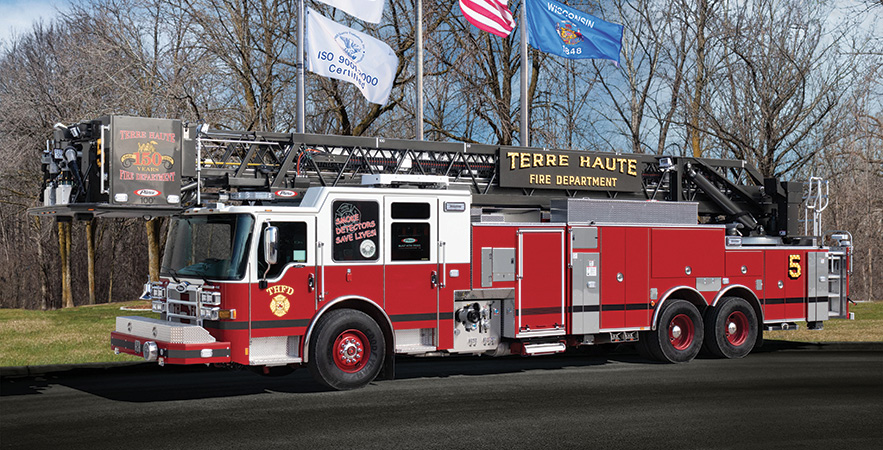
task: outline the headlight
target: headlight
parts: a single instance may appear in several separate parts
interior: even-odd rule
[[[159,299],[164,299],[165,297],[166,292],[164,286],[160,285],[152,285],[150,289],[150,293],[152,298]]]
[[[209,305],[221,305],[221,296],[220,292],[204,291],[200,293],[200,300],[202,304]]]
[[[209,308],[204,307],[200,309],[200,314],[203,319],[210,320],[219,320],[219,315],[220,311],[219,307]]]
[[[152,301],[152,311],[155,313],[162,313],[166,312],[166,303],[160,300],[156,300]]]

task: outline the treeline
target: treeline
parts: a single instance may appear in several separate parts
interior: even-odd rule
[[[608,0],[565,3],[626,27],[620,63],[582,60],[570,61],[530,51],[530,142],[532,146],[747,159],[765,174],[796,180],[818,175],[832,180],[831,204],[824,217],[824,229],[848,229],[855,237],[853,298],[868,299],[883,286],[883,113],[881,3],[808,2],[801,0]],[[49,308],[135,298],[149,275],[148,253],[162,244],[163,221],[101,219],[67,225],[26,216],[25,209],[37,205],[41,179],[39,155],[53,125],[91,119],[110,113],[202,121],[233,129],[293,131],[295,122],[296,0],[89,0],[1,44],[0,61],[0,307]],[[455,1],[424,0],[425,87],[424,128],[426,139],[520,145],[518,31],[505,40],[477,30],[464,20]],[[307,74],[306,132],[411,138],[415,137],[415,23],[413,0],[387,0],[381,24],[364,24],[321,3],[306,3],[339,22],[381,38],[393,48],[399,59],[392,95],[386,106],[367,103],[352,85]],[[70,295],[63,295],[67,273],[58,261],[70,251]],[[517,17],[521,2],[509,2]]]

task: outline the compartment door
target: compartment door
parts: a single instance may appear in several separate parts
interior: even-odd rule
[[[520,338],[565,335],[565,251],[564,230],[520,229],[517,233],[517,241],[516,305],[517,311],[515,337]]]

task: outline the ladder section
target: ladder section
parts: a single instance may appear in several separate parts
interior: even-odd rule
[[[33,208],[30,213],[85,219],[93,217],[155,217],[175,214],[187,208],[222,203],[254,204],[279,203],[297,204],[307,188],[362,185],[362,176],[380,180],[419,176],[446,177],[450,182],[435,187],[471,191],[476,207],[533,208],[548,212],[553,199],[580,198],[645,201],[696,202],[703,223],[733,224],[733,232],[744,235],[796,236],[800,196],[795,184],[762,177],[755,168],[741,160],[666,157],[638,154],[501,146],[470,143],[432,142],[380,138],[215,129],[179,120],[106,115],[98,119],[70,125],[57,124],[41,156],[44,177],[42,193],[43,207]],[[394,187],[410,187],[405,182]]]

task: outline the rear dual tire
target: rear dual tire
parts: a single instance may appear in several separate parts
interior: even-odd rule
[[[702,317],[697,308],[685,300],[674,299],[666,302],[659,317],[656,330],[643,332],[637,347],[642,356],[664,362],[677,363],[682,363],[690,361],[695,358],[701,349],[704,337],[704,329]]]
[[[757,341],[758,335],[758,326],[756,313],[749,303],[740,297],[723,297],[717,305],[709,310],[706,316],[705,331],[705,348],[712,354],[718,357],[732,359],[742,358],[752,351]]]

